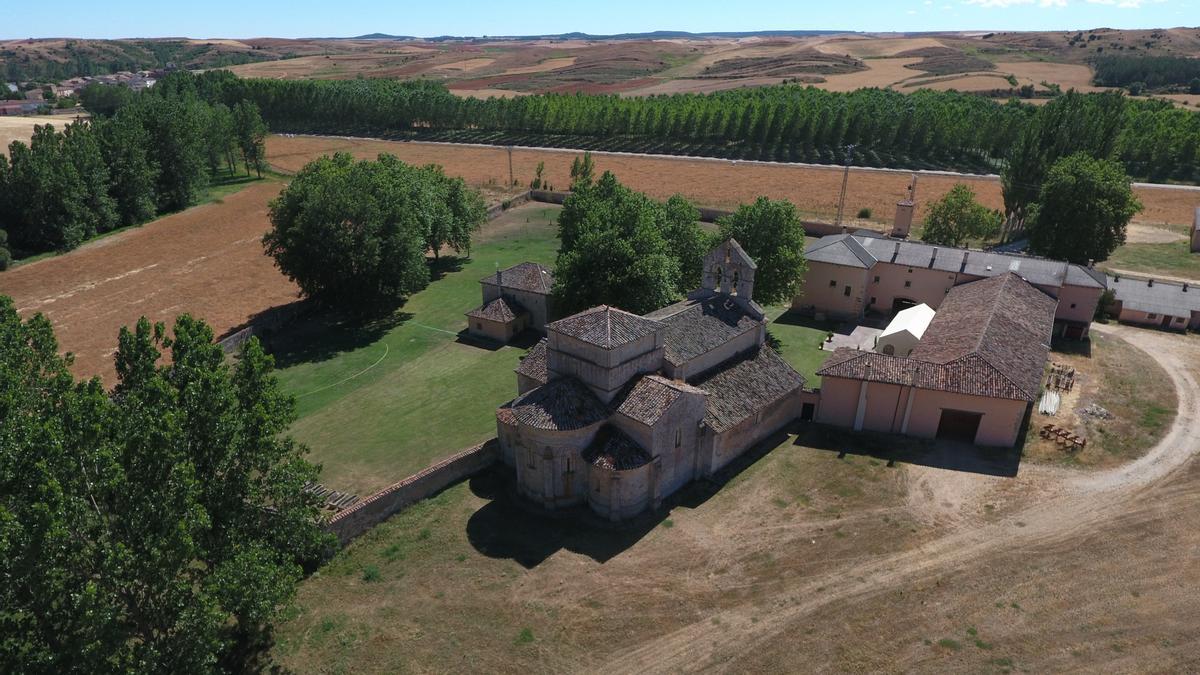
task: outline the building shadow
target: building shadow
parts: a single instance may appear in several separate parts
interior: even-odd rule
[[[810,315],[806,316],[795,310],[789,310],[775,319],[770,323],[803,327],[821,331],[835,331],[841,327],[838,322],[826,320],[818,320]],[[854,329],[852,323],[850,330]]]
[[[629,548],[664,520],[668,511],[664,508],[644,514],[630,521],[614,524],[602,520],[585,506],[551,512],[542,511],[540,506],[525,501],[516,493],[515,478],[509,468],[501,463],[469,479],[469,487],[476,496],[490,501],[469,517],[466,529],[467,539],[479,553],[492,558],[512,560],[530,570],[559,551],[567,550],[603,563]]]
[[[468,346],[494,351],[498,351],[506,347],[512,347],[527,350],[537,344],[542,335],[530,329],[524,330],[506,343],[471,334],[465,327],[457,333],[456,342]]]
[[[797,445],[836,453],[840,456],[855,455],[870,457],[891,463],[899,462],[941,469],[999,477],[1013,477],[1017,475],[1021,458],[1021,440],[1013,448],[991,448],[944,440],[923,439],[864,431],[858,432],[810,423],[795,439]]]
[[[388,333],[411,319],[414,314],[393,309],[370,316],[349,315],[331,310],[320,310],[309,312],[299,317],[284,329],[277,332],[269,344],[269,351],[275,356],[277,369],[303,363],[317,363],[331,359],[343,353],[371,345]]]
[[[1051,340],[1051,350],[1055,353],[1077,355],[1089,358],[1092,356],[1092,342],[1090,338],[1078,339],[1072,339],[1056,336]]]

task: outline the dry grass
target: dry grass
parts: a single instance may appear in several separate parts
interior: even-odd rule
[[[530,66],[506,69],[503,74],[508,75],[546,72],[571,66],[575,64],[578,59],[575,55],[570,57],[552,58]]]
[[[9,145],[14,141],[21,141],[28,144],[36,126],[51,123],[57,128],[64,126],[71,121],[71,118],[57,118],[44,116],[30,117],[16,117],[2,116],[0,120],[0,154],[7,155]]]
[[[809,167],[681,158],[659,158],[596,153],[597,171],[612,170],[624,184],[662,199],[678,192],[702,205],[730,209],[761,196],[790,200],[810,218],[835,215],[842,174],[838,167]],[[475,185],[502,184],[508,181],[508,154],[503,148],[319,137],[269,137],[268,152],[272,165],[293,172],[318,155],[342,151],[367,159],[386,151],[414,164],[437,163]],[[897,202],[905,196],[910,177],[909,173],[860,170],[852,172],[846,205],[848,214],[869,207],[881,223],[890,222]],[[1199,192],[1164,188],[1136,188],[1146,208],[1136,219],[1153,223],[1191,224]],[[979,200],[990,208],[1003,209],[999,180],[988,177],[923,175],[918,185],[919,219],[930,205],[959,182],[968,183],[977,193]],[[514,149],[512,154],[515,179],[525,186],[532,180],[538,162],[545,162],[545,179],[559,190],[569,185],[569,168],[576,151]]]
[[[0,274],[0,293],[11,296],[23,317],[39,311],[53,322],[61,349],[75,353],[74,373],[78,376],[100,375],[108,386],[113,384],[113,359],[119,327],[135,324],[139,317],[170,323],[178,315],[186,312],[205,319],[217,335],[243,324],[260,311],[296,300],[297,288],[278,272],[263,252],[260,238],[268,228],[267,203],[282,187],[276,180],[255,183],[217,203],[204,205],[92,242],[68,254],[29,263]]]
[[[1137,458],[1164,434],[1175,414],[1177,399],[1166,372],[1145,352],[1116,337],[1094,335],[1091,340],[1092,354],[1053,352],[1050,360],[1076,369],[1076,381],[1072,392],[1063,394],[1059,413],[1051,418],[1034,411],[1023,454],[1028,460],[1100,468],[1111,467]],[[1067,453],[1053,441],[1041,438],[1037,431],[1045,424],[1053,424],[1088,438],[1088,444],[1083,451]],[[1113,419],[1101,419],[1083,414],[1083,410],[1093,405],[1101,406],[1113,415]]]

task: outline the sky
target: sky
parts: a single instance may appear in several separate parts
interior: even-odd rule
[[[491,0],[396,0],[391,2],[347,0],[313,2],[306,0],[207,0],[200,2],[61,0],[0,0],[0,38],[61,37],[100,38],[143,37],[241,38],[258,37],[346,37],[378,32],[396,35],[513,35],[550,34],[577,31],[599,34],[661,30],[712,31],[798,30],[919,31],[970,30],[1071,30],[1097,27],[1146,28],[1200,25],[1200,0],[857,0],[851,3],[834,0],[609,0],[538,2]]]

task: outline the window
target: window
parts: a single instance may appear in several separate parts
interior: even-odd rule
[[[476,325],[477,330],[482,330],[482,324],[481,322],[477,322]]]
[[[844,296],[849,297],[851,294],[851,286],[847,285],[844,289]]]
[[[675,436],[675,447],[680,448],[682,444],[682,428],[677,428]]]
[[[886,355],[895,355],[895,348],[893,344],[888,344],[883,347],[882,353]]]
[[[904,287],[907,288],[911,288],[911,284],[912,284],[911,280],[906,280],[904,284]]]
[[[874,280],[875,283],[879,283],[880,281],[880,276],[876,275],[873,280]]]
[[[1070,307],[1071,309],[1075,309],[1077,305],[1075,304],[1077,303],[1071,303]]]
[[[1174,321],[1177,323],[1180,323],[1184,321],[1185,320],[1181,317],[1175,317]]]
[[[829,285],[831,287],[836,287],[837,285],[837,281],[835,280],[830,280]]]
[[[536,459],[535,452],[531,449],[526,452],[527,458],[527,469],[536,469]]]
[[[1146,318],[1152,320],[1157,318],[1157,314],[1155,313],[1148,313]]]
[[[913,270],[912,268],[908,268],[907,272],[910,274],[914,271]]]
[[[869,304],[874,305],[876,304],[877,300],[877,298],[875,297],[871,297],[870,302]]]

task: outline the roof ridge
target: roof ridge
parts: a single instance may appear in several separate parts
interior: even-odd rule
[[[1027,391],[1024,387],[1013,380],[1003,369],[998,367],[991,359],[980,352],[976,351],[964,355],[958,359],[950,362],[961,361],[971,356],[974,356],[981,360],[990,368],[1012,386],[1031,400],[1036,399],[1036,396],[1031,392]]]

